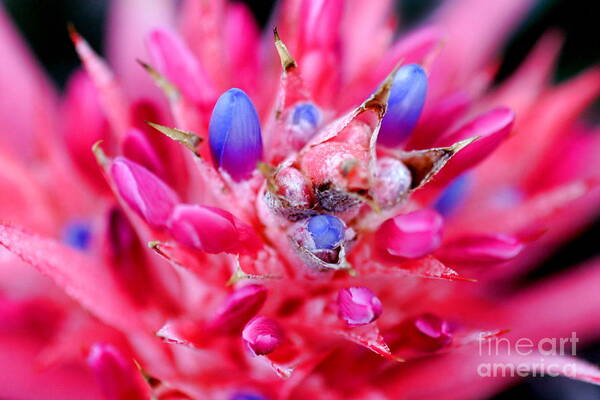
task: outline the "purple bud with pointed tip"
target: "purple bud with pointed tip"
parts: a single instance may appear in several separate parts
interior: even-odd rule
[[[257,112],[250,98],[240,89],[232,88],[221,95],[217,101],[213,110],[209,126],[209,143],[213,159],[216,165],[224,170],[236,181],[248,179],[256,167],[257,163],[262,157],[262,143],[260,123]]]
[[[150,225],[156,228],[164,228],[175,206],[179,201],[177,194],[165,183],[154,174],[144,167],[123,157],[116,157],[110,168],[110,174],[120,195],[126,203]]]
[[[257,355],[264,355],[273,352],[283,340],[283,331],[279,325],[275,320],[263,316],[259,316],[252,319],[244,328],[242,334],[242,338],[251,350]]]
[[[382,314],[382,306],[381,302],[371,290],[365,287],[351,287],[339,291],[337,300],[338,308],[338,316],[342,319],[346,321],[349,326],[358,326],[370,323],[377,319]]]
[[[131,361],[129,361],[114,347],[108,344],[98,343],[91,347],[90,352],[87,358],[87,364],[91,369],[102,391],[107,399],[120,400],[145,400],[150,399],[150,389],[143,380],[142,376]]]
[[[395,74],[390,94],[386,113],[382,121],[378,137],[378,143],[388,147],[396,147],[403,143],[407,137],[411,134],[415,127],[422,111],[425,101],[428,83],[426,73],[421,66],[414,64],[409,64],[400,68]]]

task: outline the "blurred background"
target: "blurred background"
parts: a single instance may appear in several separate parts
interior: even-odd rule
[[[43,65],[59,87],[63,86],[70,73],[80,64],[68,37],[66,26],[68,22],[74,23],[80,33],[98,50],[102,49],[108,0],[1,0],[4,6]],[[555,81],[561,81],[600,61],[600,33],[598,28],[596,2],[584,0],[538,0],[528,17],[515,32],[506,46],[497,82],[501,82],[518,66],[542,34],[551,29],[557,29],[566,35],[566,41],[561,54],[555,76]],[[600,388],[563,378],[530,378],[496,396],[493,400],[524,399],[565,399],[587,400],[600,399]],[[548,276],[597,255],[600,247],[600,219],[576,238],[549,256],[547,261],[522,279],[521,284],[525,285]],[[397,10],[403,29],[407,30],[422,22],[439,4],[441,0],[398,0]],[[247,0],[261,26],[266,25],[275,0]],[[596,364],[600,363],[600,342],[583,349],[578,355]],[[600,102],[597,102],[587,114],[587,118],[599,122]],[[596,314],[589,318],[599,318]],[[486,1],[504,1],[500,0],[481,0]]]

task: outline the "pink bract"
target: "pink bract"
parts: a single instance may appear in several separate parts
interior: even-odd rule
[[[503,351],[482,355],[478,349],[499,339],[540,341],[570,337],[573,331],[583,343],[599,338],[600,262],[597,258],[537,284],[519,288],[509,285],[597,217],[600,201],[600,130],[580,117],[600,92],[600,70],[595,66],[564,83],[554,84],[548,80],[560,48],[561,34],[549,32],[513,75],[497,86],[491,86],[502,45],[534,2],[459,0],[445,2],[425,24],[395,38],[398,27],[391,0],[281,0],[264,35],[244,4],[225,0],[113,0],[109,15],[106,61],[73,29],[70,34],[82,64],[63,94],[57,93],[0,9],[0,128],[0,399],[293,399],[478,399],[493,395],[515,379],[480,377],[479,365],[496,362],[522,365],[539,372],[542,357],[552,361],[568,377],[599,385],[600,369],[577,358],[533,352],[525,356]],[[244,128],[263,135],[255,152],[263,155],[250,176],[238,177],[216,167],[209,148],[208,126],[217,97],[232,88],[242,89],[251,100],[243,111],[259,118],[238,119],[236,145],[244,142]],[[397,149],[377,145],[377,136],[387,108],[396,67],[416,62],[427,72],[428,93],[415,130]],[[218,146],[227,147],[229,115],[222,116],[211,137]],[[329,216],[311,227],[306,222],[318,215]],[[331,246],[314,247],[316,239]]]

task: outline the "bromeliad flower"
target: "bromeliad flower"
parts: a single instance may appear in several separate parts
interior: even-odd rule
[[[113,1],[109,30],[109,62],[104,61],[74,29],[70,33],[84,68],[73,75],[63,97],[54,93],[1,14],[0,41],[5,54],[1,96],[22,95],[0,105],[0,218],[0,268],[0,397],[26,399],[379,399],[482,398],[500,389],[509,380],[480,377],[477,366],[494,360],[543,372],[555,364],[565,376],[599,384],[600,370],[586,362],[556,354],[482,353],[478,349],[503,335],[510,342],[577,335],[588,340],[600,334],[598,319],[600,268],[597,260],[538,286],[508,292],[505,282],[533,266],[598,213],[599,130],[579,121],[579,115],[600,91],[600,72],[595,67],[559,87],[547,84],[561,42],[557,33],[548,34],[514,75],[498,87],[490,87],[498,48],[529,2],[448,1],[426,25],[396,39],[390,1],[281,0],[274,16],[275,35],[262,35],[244,4],[222,1]],[[52,281],[31,274],[24,263],[33,266]]]

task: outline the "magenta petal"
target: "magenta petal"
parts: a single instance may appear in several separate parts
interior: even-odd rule
[[[41,119],[46,118],[46,113],[50,114],[55,112],[53,105],[55,94],[49,81],[45,78],[41,68],[18,33],[4,9],[7,3],[0,4],[0,47],[3,53],[3,60],[0,64],[0,122],[3,132],[14,132],[19,134],[0,134],[0,147],[5,147],[24,159],[30,159],[38,148],[35,134]]]
[[[65,115],[64,137],[69,154],[74,162],[81,171],[96,184],[106,185],[103,179],[91,149],[94,144],[100,140],[107,140],[110,135],[109,126],[101,105],[98,91],[87,73],[83,70],[77,70],[70,78],[67,86],[66,97],[63,104]]]
[[[377,244],[391,255],[409,258],[417,258],[425,256],[438,248],[441,242],[443,222],[443,218],[435,211],[428,209],[424,209],[405,214],[401,214],[384,222],[376,233],[377,240]]]
[[[466,263],[487,264],[507,261],[519,255],[525,245],[517,238],[511,235],[497,234],[483,234],[477,235],[465,236],[451,241],[443,246],[438,255],[444,261],[454,263]]]
[[[437,145],[442,146],[449,146],[459,141],[474,137],[480,137],[480,138],[456,154],[440,172],[438,179],[445,181],[446,179],[454,177],[466,170],[473,167],[490,155],[508,136],[511,131],[515,116],[514,112],[510,109],[506,107],[499,107],[481,115],[452,133],[441,138]]]
[[[266,300],[267,294],[267,290],[264,286],[258,285],[247,285],[233,292],[226,300],[221,309],[213,319],[210,324],[210,328],[220,332],[229,333],[233,333],[241,331],[244,326],[261,308]]]
[[[216,97],[216,93],[210,80],[198,60],[183,41],[176,33],[166,29],[155,29],[149,35],[147,39],[147,46],[152,59],[152,62],[159,72],[180,89],[188,99],[196,103],[203,104],[207,104],[213,101]]]
[[[112,277],[103,265],[95,262],[91,259],[76,251],[63,246],[56,241],[28,233],[18,228],[0,224],[0,244],[29,264],[35,267],[43,274],[48,276],[69,295],[107,324],[115,326],[127,331],[134,331],[138,329],[143,329],[144,324],[141,320],[138,309],[131,303],[128,296]]]
[[[179,242],[195,249],[214,254],[224,252],[232,251],[238,247],[239,243],[239,234],[234,222],[234,218],[230,213],[216,208],[197,205],[179,204],[174,209],[168,224],[170,233]]]
[[[109,1],[105,42],[105,50],[108,59],[125,91],[132,99],[147,98],[156,98],[160,95],[160,91],[145,74],[141,74],[139,66],[134,60],[148,60],[148,53],[144,43],[144,38],[151,29],[159,25],[171,25],[174,21],[176,6],[174,2],[161,0],[149,2],[144,0],[133,0],[129,1]]]
[[[273,352],[283,340],[283,332],[278,323],[274,320],[263,316],[259,316],[251,320],[244,328],[242,334],[242,338],[251,350],[257,355],[264,355]]]
[[[233,79],[232,86],[238,87],[251,93],[259,83],[254,79],[259,72],[259,59],[260,31],[252,13],[248,7],[244,3],[238,2],[229,2],[226,14],[224,30],[224,40],[228,53],[231,67],[236,71],[231,78]]]
[[[405,323],[404,332],[404,341],[408,346],[420,351],[436,351],[448,345],[452,342],[452,334],[450,331],[448,322],[435,315],[427,313],[414,318]]]
[[[123,144],[123,153],[125,157],[143,166],[154,173],[160,176],[164,176],[164,170],[159,156],[146,136],[145,133],[137,129],[130,129],[126,135]]]
[[[87,361],[88,365],[94,373],[96,380],[107,399],[112,400],[150,400],[150,387],[144,382],[140,371],[137,370],[133,362],[126,360],[122,354],[114,347],[107,344],[98,343],[93,345],[88,356]]]
[[[164,228],[175,206],[179,201],[177,194],[159,178],[147,169],[142,166],[123,157],[117,157],[112,164],[110,168],[110,173],[115,184],[117,191],[124,201],[150,225],[156,228]]]
[[[324,48],[334,47],[339,39],[338,29],[345,5],[343,0],[332,0],[326,1],[304,0],[300,7],[301,16],[300,21],[302,21],[301,32],[302,41],[305,49]]]

